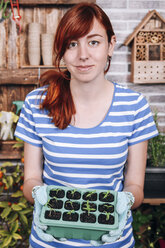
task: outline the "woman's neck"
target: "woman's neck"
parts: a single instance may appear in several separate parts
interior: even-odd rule
[[[100,80],[100,82],[78,82],[75,80],[71,80],[70,85],[71,92],[73,99],[76,104],[77,100],[80,104],[80,102],[87,104],[94,102],[101,98],[105,96],[107,92],[107,89],[109,92],[109,88],[111,83],[105,79],[104,80]]]
[[[110,107],[112,101],[114,89],[114,85],[108,81],[106,80],[101,84],[103,85],[97,85],[97,87],[91,86],[92,85],[87,83],[80,87],[76,88],[74,84],[71,84],[71,91],[76,110],[76,114],[72,117],[71,125],[73,125],[80,128],[89,128],[97,126],[105,117]]]

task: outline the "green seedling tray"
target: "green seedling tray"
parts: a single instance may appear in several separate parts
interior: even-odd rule
[[[54,198],[49,195],[51,190],[62,189],[65,193],[63,198],[54,197],[58,200],[60,200],[64,203],[61,209],[50,208],[48,204],[45,204],[42,208],[40,219],[41,223],[42,223],[48,226],[46,232],[52,235],[56,238],[78,239],[93,240],[99,240],[103,234],[107,234],[111,230],[118,229],[118,215],[116,212],[116,204],[117,192],[113,191],[109,191],[113,196],[114,200],[110,202],[99,201],[99,195],[101,192],[105,193],[108,191],[106,190],[84,189],[59,186],[48,186],[47,189],[48,202]],[[92,200],[87,203],[92,203],[96,204],[96,212],[89,212],[94,215],[95,215],[96,219],[96,223],[85,223],[80,220],[80,215],[86,211],[82,210],[82,203],[86,202],[88,201],[82,198],[85,192],[95,192],[97,195],[97,200],[95,201]],[[107,214],[104,212],[100,212],[98,209],[101,204],[109,204],[113,205],[114,209],[113,213],[109,214],[114,217],[114,223],[108,224],[100,224],[98,221],[98,216],[101,214]],[[78,221],[67,221],[62,219],[65,212],[72,212],[64,207],[65,202],[69,200],[73,202],[79,202],[80,206],[79,210],[74,210],[74,213],[78,214]],[[61,212],[61,216],[59,220],[45,218],[45,212],[53,210]],[[81,198],[77,200],[69,199],[66,197],[68,191],[72,191],[75,190],[81,194]]]

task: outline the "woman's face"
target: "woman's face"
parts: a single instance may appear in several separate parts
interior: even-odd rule
[[[82,37],[77,40],[72,40],[67,48],[63,58],[68,70],[71,74],[71,80],[75,80],[79,82],[89,82],[102,79],[104,78],[104,72],[107,62],[107,55],[111,56],[114,48],[114,42],[108,43],[108,39],[106,31],[102,25],[95,19],[92,28],[88,34]]]

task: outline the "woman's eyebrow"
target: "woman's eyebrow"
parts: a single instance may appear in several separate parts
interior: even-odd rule
[[[87,36],[87,38],[92,38],[96,36],[102,37],[103,39],[103,36],[99,34],[95,33],[97,34],[92,34]]]

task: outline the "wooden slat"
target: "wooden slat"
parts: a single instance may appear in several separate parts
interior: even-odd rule
[[[17,143],[18,142],[13,140],[5,141],[0,140],[0,160],[4,160],[8,159],[6,160],[15,159],[21,159],[21,155],[22,153],[21,149],[13,149],[13,145]]]
[[[68,5],[71,4],[77,4],[81,2],[80,0],[34,0],[36,1],[32,0],[19,0],[19,4],[22,5],[47,5],[62,4]],[[90,3],[94,2],[95,4],[96,0],[87,0],[85,1]]]
[[[6,70],[1,70],[0,73],[1,74],[0,81],[0,85],[3,84],[15,84],[20,85],[18,84],[24,85],[28,84],[37,85],[38,83],[38,70],[37,68],[35,69],[24,69]]]
[[[35,85],[37,86],[39,84],[38,79],[39,75],[40,75],[44,72],[48,70],[53,68],[53,70],[55,69],[54,67],[50,68],[48,67],[44,67],[38,67],[34,68],[30,67],[20,69],[10,70],[0,70],[0,85],[6,85],[8,84],[13,85],[11,84],[20,85]],[[63,66],[61,69],[65,69]]]
[[[19,67],[19,62],[18,58],[19,58],[18,54],[19,40],[17,33],[16,23],[15,22],[12,18],[12,15],[9,20],[8,25],[9,30],[8,31],[7,52],[7,65],[8,69],[15,69]]]
[[[152,205],[156,205],[165,204],[165,198],[146,198],[143,200],[143,203],[147,204],[145,203]]]
[[[28,55],[28,48],[27,50],[28,44],[28,26],[29,23],[33,22],[33,10],[29,8],[20,8],[20,13],[22,17],[20,23],[21,21],[21,26],[20,43],[20,66],[24,65],[28,65],[29,64]]]

